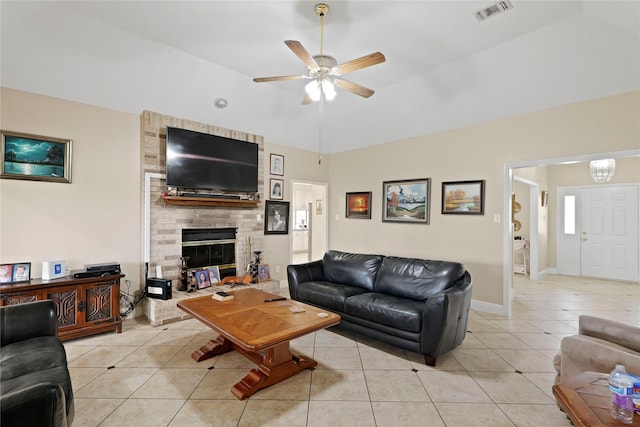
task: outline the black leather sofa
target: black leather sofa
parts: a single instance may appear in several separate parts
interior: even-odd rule
[[[427,365],[435,366],[436,358],[461,344],[466,334],[472,287],[471,276],[461,263],[328,251],[321,260],[287,267],[287,271],[290,295],[292,299],[320,307],[339,314],[342,319],[340,326],[355,332],[410,351],[423,354]]]
[[[4,427],[25,426],[56,426],[65,427],[71,425],[74,415],[74,401],[71,380],[68,369],[65,349],[57,336],[58,328],[55,304],[50,299],[34,302],[0,307],[0,425]]]

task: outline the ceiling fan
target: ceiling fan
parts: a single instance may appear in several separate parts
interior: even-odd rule
[[[253,82],[267,82],[289,80],[301,80],[308,79],[313,80],[305,86],[305,96],[301,104],[306,105],[319,100],[323,95],[326,100],[332,100],[336,95],[335,86],[360,96],[367,98],[374,94],[373,90],[342,78],[343,75],[351,72],[384,62],[385,58],[382,53],[376,52],[338,65],[337,61],[334,57],[323,54],[323,41],[324,19],[329,9],[328,5],[320,3],[315,6],[315,11],[320,19],[321,28],[320,41],[320,54],[311,56],[299,41],[288,40],[284,42],[307,67],[309,71],[307,75],[294,75],[254,78]]]

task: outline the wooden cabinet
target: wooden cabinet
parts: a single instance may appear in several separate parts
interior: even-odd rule
[[[119,303],[120,299],[120,279],[125,275],[113,275],[104,277],[76,279],[68,278],[45,281],[36,278],[28,283],[9,284],[0,286],[0,306],[18,304],[39,300],[52,299],[56,304],[59,332],[59,336],[62,341],[109,331],[121,332],[122,328]]]

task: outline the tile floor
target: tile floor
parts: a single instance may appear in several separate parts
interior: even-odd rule
[[[240,355],[232,352],[198,363],[192,361],[190,353],[215,335],[194,319],[153,328],[142,318],[125,321],[122,334],[111,333],[65,342],[75,395],[75,427],[92,426],[247,426],[333,426],[466,426],[571,426],[555,404],[551,390],[555,373],[551,362],[563,336],[576,333],[579,314],[592,314],[640,325],[640,285],[551,275],[536,283],[516,274],[514,282],[513,314],[509,318],[476,311],[471,311],[467,337],[460,347],[439,358],[436,368],[425,366],[420,355],[390,347],[344,331],[320,331],[292,342],[293,351],[311,356],[319,363],[316,369],[304,371],[280,384],[260,391],[243,402],[230,395],[230,388],[254,366]]]

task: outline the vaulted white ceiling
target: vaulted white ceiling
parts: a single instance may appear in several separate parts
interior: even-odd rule
[[[341,63],[379,50],[387,57],[384,63],[348,74],[347,79],[377,91],[368,100],[338,89],[338,97],[325,105],[321,116],[318,103],[301,106],[306,80],[255,84],[251,78],[277,75],[306,74],[306,67],[282,42],[288,39],[300,41],[313,56],[320,51],[320,24],[313,7],[319,1],[0,1],[1,70],[0,82],[3,86],[133,113],[149,110],[264,136],[268,142],[331,153],[427,134],[580,101],[640,89],[640,1],[535,1],[511,0],[513,9],[479,23],[473,13],[494,1],[326,1],[330,8],[324,26],[324,53],[334,56]],[[213,100],[220,97],[229,100],[227,109],[214,108]]]

